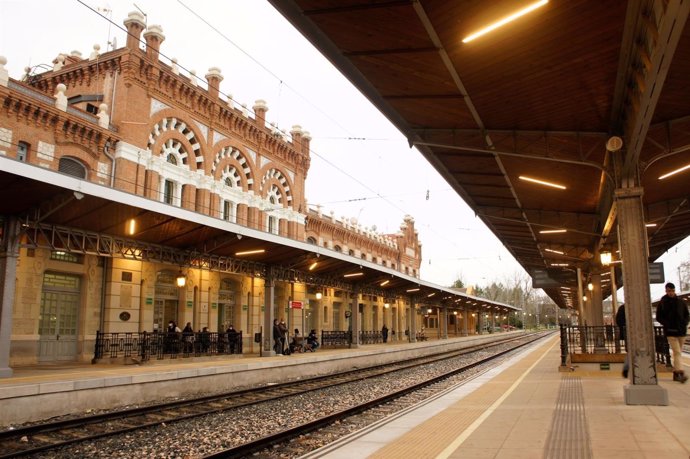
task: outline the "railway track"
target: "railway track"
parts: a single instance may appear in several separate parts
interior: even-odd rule
[[[421,358],[305,380],[299,380],[199,398],[170,402],[149,406],[43,423],[0,432],[0,458],[4,459],[57,450],[71,444],[117,435],[122,435],[145,428],[176,422],[306,393],[327,387],[331,387],[404,370],[468,354],[475,351],[504,345],[517,340],[524,340],[527,336],[521,335],[492,343],[488,345],[476,346],[452,352]]]
[[[246,443],[203,456],[203,459],[213,459],[242,458],[255,456],[260,457],[273,457],[276,451],[280,452],[276,457],[293,457],[302,456],[304,448],[299,445],[294,447],[290,444],[297,439],[302,439],[311,432],[320,431],[327,431],[334,428],[339,431],[346,420],[355,416],[360,416],[370,417],[372,423],[384,416],[400,411],[410,404],[400,407],[396,405],[396,401],[411,394],[418,393],[417,399],[422,400],[428,397],[427,390],[432,386],[452,377],[476,368],[493,364],[495,360],[500,358],[545,336],[545,334],[540,334],[509,349],[498,352],[491,356],[454,370],[372,400],[361,403],[344,410],[330,414]],[[335,435],[342,435],[350,432],[340,432]],[[333,432],[328,432],[326,436],[333,436]],[[296,450],[294,455],[289,453],[292,449]],[[428,394],[435,394],[435,391],[429,391]]]

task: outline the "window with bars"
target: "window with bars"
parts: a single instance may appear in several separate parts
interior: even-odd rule
[[[87,175],[87,171],[85,166],[82,163],[75,159],[70,157],[63,157],[59,159],[59,164],[58,168],[59,172],[76,177],[80,178],[85,179]]]
[[[28,161],[28,156],[30,148],[29,144],[25,142],[21,141],[19,143],[18,141],[17,154],[17,160],[24,162]]]
[[[52,251],[50,257],[51,260],[60,261],[79,264],[82,263],[82,258],[80,255],[66,252],[62,251]]]
[[[165,180],[164,183],[163,198],[163,202],[167,204],[173,205],[175,196],[175,182],[169,180]]]

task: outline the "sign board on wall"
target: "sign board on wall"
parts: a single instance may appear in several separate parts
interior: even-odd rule
[[[294,309],[303,309],[303,307],[304,303],[301,301],[290,301],[289,304],[289,308]]]

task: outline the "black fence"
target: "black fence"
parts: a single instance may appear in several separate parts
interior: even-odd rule
[[[572,326],[560,324],[561,348],[561,365],[567,365],[567,356],[573,354],[618,354],[626,352],[625,342],[622,338],[625,334],[625,328],[610,325],[602,326]],[[655,326],[654,329],[656,361],[667,366],[671,367],[670,348],[662,327]]]
[[[98,330],[96,340],[94,362],[106,358],[130,358],[145,361],[152,359],[171,359],[219,355],[242,354],[242,332],[240,331],[234,334],[211,332],[179,333],[138,332],[122,333],[103,333]]]
[[[321,345],[324,347],[328,347],[349,346],[352,340],[351,337],[352,336],[351,331],[322,331],[321,336]]]

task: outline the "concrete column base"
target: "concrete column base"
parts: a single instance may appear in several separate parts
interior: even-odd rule
[[[349,347],[352,349],[355,349],[360,347],[361,346],[357,343],[351,343]]]
[[[668,394],[666,389],[658,385],[626,385],[624,388],[624,398],[626,405],[647,405],[668,406]]]
[[[0,378],[8,378],[12,376],[13,374],[13,369],[8,367],[4,367],[6,368],[0,368]]]

